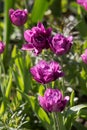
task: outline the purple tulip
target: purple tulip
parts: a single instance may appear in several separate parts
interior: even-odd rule
[[[4,43],[0,41],[0,54],[4,52],[5,47]]]
[[[66,54],[70,49],[72,45],[72,40],[73,40],[72,36],[66,37],[64,37],[64,36],[60,34],[56,34],[53,38],[51,43],[50,46],[51,49],[55,54],[60,55]]]
[[[55,89],[47,88],[44,94],[44,96],[39,96],[38,98],[40,106],[46,111],[49,112],[60,112],[64,109],[66,105],[69,100],[69,96],[63,97],[62,93],[57,89]]]
[[[87,48],[84,53],[81,55],[82,60],[86,65],[87,63]]]
[[[53,61],[47,62],[43,60],[42,59],[39,63],[31,68],[30,71],[33,76],[34,79],[38,82],[44,84],[48,83],[57,79],[60,77],[64,76],[64,74],[61,70],[61,67],[57,62]]]
[[[23,10],[17,9],[18,10],[10,9],[9,12],[9,16],[12,23],[17,26],[21,26],[24,25],[27,20],[28,14],[28,13],[27,9]]]
[[[24,36],[25,40],[29,43],[26,43],[30,45],[23,45],[22,50],[31,50],[31,45],[32,47],[32,49],[36,55],[40,53],[43,49],[48,49],[49,48],[49,44],[51,37],[51,30],[52,32],[51,28],[45,29],[42,23],[38,23],[37,26],[33,27],[31,30],[27,30],[24,32]]]
[[[84,7],[86,11],[87,9],[87,0],[77,0],[77,3]]]

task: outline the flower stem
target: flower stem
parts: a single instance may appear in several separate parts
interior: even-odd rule
[[[64,85],[64,77],[62,77],[62,93],[64,97],[65,88]],[[61,58],[61,64],[63,72],[64,72],[63,61]]]
[[[63,120],[63,116],[61,112],[56,112],[55,115],[56,125],[56,129],[54,130],[66,130]]]
[[[54,117],[54,130],[61,130],[59,128],[57,115],[54,111],[53,115]]]
[[[20,27],[21,31],[21,39],[22,43],[21,41],[22,45],[24,42],[24,26],[22,26]]]

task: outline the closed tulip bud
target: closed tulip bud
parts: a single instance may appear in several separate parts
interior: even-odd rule
[[[9,11],[9,16],[12,23],[17,26],[21,26],[25,24],[27,20],[28,14],[28,13],[27,9],[22,10],[18,9],[17,10],[11,9]]]

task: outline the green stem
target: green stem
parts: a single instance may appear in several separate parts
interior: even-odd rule
[[[23,25],[19,27],[20,33],[21,33],[20,44],[18,44],[18,47],[21,48],[24,43],[24,25]]]
[[[21,26],[20,30],[21,28],[21,35],[22,45],[24,42],[24,26]]]
[[[60,130],[59,123],[59,119],[57,113],[55,113],[55,114],[57,125],[58,130]]]
[[[54,111],[53,116],[54,114],[54,130],[60,130],[59,128],[58,121],[59,123],[57,116],[57,115]]]
[[[63,76],[62,83],[62,93],[64,97],[65,88],[64,85],[64,78]]]
[[[63,116],[61,112],[53,112],[52,115],[54,123],[54,125],[53,129],[56,130],[66,130],[66,128],[65,128],[63,120]]]
[[[64,85],[64,77],[62,77],[62,93],[64,97],[65,88]],[[64,72],[63,61],[61,58],[61,64],[63,72]]]
[[[58,130],[56,128],[56,122],[54,112],[52,116],[53,116],[54,125],[53,129],[54,127],[54,130]]]

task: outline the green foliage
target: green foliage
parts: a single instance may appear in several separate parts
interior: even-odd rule
[[[75,119],[79,117],[81,113],[80,112],[81,109],[86,108],[87,108],[87,104],[80,104],[82,105],[77,105],[73,107],[71,107],[71,108],[67,110],[66,114],[65,123],[67,129],[70,130],[71,130],[71,128],[73,124],[73,123],[75,120]],[[78,123],[78,125],[79,125],[79,124]]]
[[[17,46],[15,46],[12,52],[12,56],[13,62],[12,61],[13,67],[13,72],[16,83],[19,88],[24,92],[28,92],[28,91],[31,86],[31,81],[30,83],[31,79],[29,72],[29,68],[31,65],[30,66],[31,58],[30,60],[29,55],[25,55],[27,56],[25,58],[22,53],[17,51],[19,50],[15,47]]]

